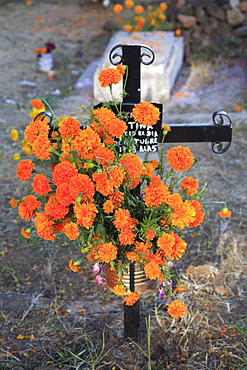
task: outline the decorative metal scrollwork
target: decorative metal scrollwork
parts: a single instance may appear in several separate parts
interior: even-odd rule
[[[51,126],[53,120],[53,116],[51,112],[45,111],[44,112],[40,112],[34,119],[34,122],[38,117],[42,116],[44,117],[40,120],[42,121],[46,118],[47,118],[48,116],[49,120],[48,124]]]
[[[122,48],[122,44],[117,44],[116,46],[112,48],[109,55],[109,59],[111,63],[111,64],[116,65],[120,64],[121,62],[122,64],[123,56],[123,55],[119,53],[115,53],[113,56],[113,53],[116,49],[121,48]],[[121,58],[117,61],[114,61],[115,58]]]
[[[230,118],[225,111],[215,111],[212,116],[213,122],[215,126],[220,127],[224,124],[228,125],[231,130],[232,128],[232,122]],[[229,141],[223,144],[222,142],[216,141],[214,143],[213,141],[211,145],[212,147],[212,151],[216,154],[222,154],[226,152],[230,147],[231,145],[231,141]]]
[[[146,49],[146,52],[144,52],[141,54],[140,55],[140,62],[145,65],[149,65],[152,64],[155,58],[155,55],[152,49],[146,45],[142,44],[116,44],[111,50],[109,54],[109,59],[112,65],[117,65],[121,63],[124,63],[123,56],[124,55],[119,52],[114,52],[118,49],[123,49],[124,46],[128,46],[137,47],[141,49]],[[146,57],[150,59],[146,61],[144,58]],[[117,61],[114,59],[119,58]]]
[[[140,56],[141,63],[145,65],[149,65],[152,64],[155,58],[155,55],[152,49],[149,47],[145,45],[141,45],[142,48],[147,49],[150,54],[144,53],[143,52]],[[146,57],[150,58],[150,60],[145,62],[144,57]]]

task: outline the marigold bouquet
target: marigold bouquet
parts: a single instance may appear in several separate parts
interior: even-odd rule
[[[170,30],[170,25],[167,20],[166,11],[168,7],[166,3],[162,2],[157,5],[149,5],[145,7],[141,5],[137,4],[132,0],[125,0],[123,4],[115,4],[113,8],[113,12],[118,15],[116,19],[117,23],[119,23],[124,30],[129,32],[136,31],[166,31]]]
[[[143,267],[147,278],[154,280],[159,279],[161,284],[159,291],[160,296],[165,296],[171,285],[169,266],[173,261],[181,258],[186,249],[186,243],[182,237],[183,230],[187,227],[196,227],[202,223],[204,218],[203,206],[200,201],[205,189],[199,190],[198,180],[188,175],[188,171],[193,167],[196,161],[193,154],[189,148],[180,146],[172,148],[166,153],[166,160],[161,156],[160,161],[152,159],[143,162],[138,155],[134,153],[135,135],[125,135],[127,128],[126,116],[121,108],[121,104],[114,99],[92,110],[89,121],[83,124],[72,116],[57,118],[50,125],[50,119],[43,101],[36,99],[32,100],[31,122],[24,131],[25,139],[29,144],[35,157],[50,166],[50,174],[38,173],[34,162],[30,159],[21,160],[17,166],[17,175],[20,181],[32,181],[33,194],[25,196],[22,200],[11,199],[11,207],[17,207],[20,217],[31,223],[30,227],[21,230],[22,236],[29,239],[35,230],[38,236],[46,240],[55,240],[57,234],[63,234],[70,240],[78,240],[82,254],[82,259],[77,261],[71,259],[69,266],[75,272],[81,269],[80,265],[85,257],[94,263],[93,270],[99,283],[104,282],[103,267],[107,264],[119,274],[119,283],[114,288],[115,294],[122,296],[126,305],[133,305],[141,296],[123,284],[121,277],[131,262],[140,263]],[[156,123],[160,114],[159,109],[147,101],[135,105],[131,113],[136,123],[145,127]],[[125,72],[125,67],[119,64],[116,68],[108,68],[99,73],[99,80],[102,87],[110,86],[120,81]],[[175,318],[181,317],[187,312],[182,302],[176,300],[169,305],[168,312]],[[224,204],[221,216],[228,217],[230,213]],[[169,130],[168,126],[163,126],[163,139]]]

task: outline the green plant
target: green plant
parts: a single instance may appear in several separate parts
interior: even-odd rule
[[[116,4],[113,8],[113,12],[119,16],[115,19],[121,26],[125,31],[167,31],[171,29],[171,27],[168,21],[166,16],[167,4],[162,2],[157,5],[148,5],[145,7],[139,4],[135,4],[133,0],[125,0],[124,5]]]
[[[83,348],[77,353],[75,353],[69,349],[64,349],[64,351],[61,350],[57,351],[58,354],[63,360],[53,365],[56,366],[64,364],[73,366],[77,369],[85,369],[85,365],[89,366],[91,370],[95,370],[97,365],[97,370],[106,365],[105,364],[99,365],[103,358],[109,354],[113,347],[105,351],[105,335],[103,331],[102,338],[102,343],[101,348],[98,355],[97,352],[97,348],[95,348],[94,344],[89,338],[85,330],[83,338],[85,342]]]

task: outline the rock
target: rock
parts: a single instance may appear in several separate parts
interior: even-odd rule
[[[245,12],[247,12],[247,1],[244,1],[240,3],[239,6],[240,11]]]
[[[225,18],[225,13],[223,9],[218,5],[215,3],[209,3],[205,8],[208,14],[212,16],[221,20],[224,20]]]
[[[177,8],[181,8],[186,5],[186,1],[184,0],[178,0],[176,6]]]
[[[193,4],[186,4],[185,6],[181,8],[180,13],[188,16],[193,16],[194,14],[194,9],[192,5]]]
[[[241,12],[239,8],[235,8],[233,9],[227,10],[226,15],[227,13],[227,19],[228,23],[232,26],[236,26],[242,24],[245,18],[244,14]]]
[[[232,8],[235,8],[239,6],[239,0],[229,0],[229,3]]]
[[[214,20],[214,19],[210,22],[209,22],[202,27],[203,31],[207,34],[211,34],[216,30],[218,29],[218,24],[217,20]]]
[[[37,85],[36,83],[26,80],[20,80],[22,81],[18,81],[18,85],[25,87],[36,87]]]
[[[179,14],[178,13],[177,18],[181,24],[184,28],[190,28],[196,24],[197,22],[197,21],[196,17],[192,16],[188,16],[183,14]]]
[[[235,36],[240,37],[247,37],[247,26],[242,26],[244,27],[240,27],[235,30],[234,31]]]

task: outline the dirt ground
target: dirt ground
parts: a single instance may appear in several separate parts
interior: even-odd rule
[[[15,153],[21,153],[20,144],[12,142],[9,136],[10,129],[15,128],[22,134],[25,127],[29,122],[29,103],[32,98],[44,97],[59,114],[79,114],[78,104],[92,104],[92,94],[87,91],[75,91],[73,86],[87,65],[100,57],[112,33],[103,29],[106,21],[112,17],[110,8],[105,9],[100,3],[67,2],[63,1],[45,2],[34,1],[29,7],[25,2],[11,2],[0,7],[0,67],[0,272],[0,369],[22,370],[47,368],[64,369],[147,370],[147,333],[144,318],[151,318],[151,365],[154,370],[166,369],[179,370],[247,369],[247,262],[246,141],[247,137],[246,98],[246,61],[241,47],[233,56],[227,53],[211,60],[201,61],[192,66],[184,65],[178,77],[169,102],[164,102],[165,120],[171,119],[179,122],[189,115],[192,120],[201,113],[210,120],[213,111],[222,109],[228,112],[233,122],[233,138],[231,148],[224,155],[216,155],[211,150],[210,143],[196,143],[189,146],[199,160],[193,171],[193,175],[199,178],[201,186],[208,182],[208,191],[204,201],[226,201],[233,216],[229,219],[218,218],[219,205],[207,205],[205,222],[198,228],[186,233],[188,251],[174,267],[176,296],[185,302],[189,311],[183,319],[173,321],[166,312],[166,300],[161,300],[154,294],[143,298],[141,302],[141,325],[138,343],[123,341],[123,304],[104,286],[98,286],[93,279],[90,265],[85,265],[79,276],[68,269],[68,260],[81,257],[77,244],[64,239],[48,242],[35,238],[27,240],[20,236],[20,229],[27,225],[8,204],[12,197],[21,198],[30,192],[30,186],[17,180],[15,173],[16,163],[12,158]],[[42,46],[47,41],[55,42],[54,59],[54,80],[37,71],[33,48]]]

